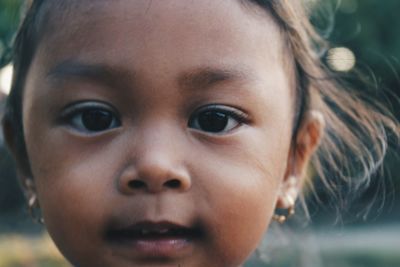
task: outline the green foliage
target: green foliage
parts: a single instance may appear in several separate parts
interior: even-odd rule
[[[383,267],[396,267],[400,266],[400,257],[399,253],[376,251],[370,250],[372,251],[361,251],[353,252],[355,251],[347,252],[326,252],[323,256],[323,262],[326,263],[325,267],[333,267],[337,266],[346,267],[374,267],[378,266]]]
[[[394,56],[400,59],[400,36],[397,29],[400,27],[400,20],[398,17],[398,12],[400,9],[400,1],[394,0],[387,0],[383,1],[373,0],[361,0],[356,1],[352,0],[352,2],[358,3],[355,12],[347,13],[343,8],[339,8],[336,17],[336,29],[331,39],[335,42],[339,42],[349,47],[358,54],[360,59],[378,65],[382,65],[382,59],[375,55],[380,54],[385,57],[389,57]],[[342,2],[350,2],[348,0]]]
[[[323,251],[320,259],[311,266],[318,267],[338,267],[336,266],[345,267],[396,267],[400,266],[400,256],[396,253],[390,252],[386,253],[378,251]],[[310,266],[305,264],[296,263],[296,259],[301,258],[301,255],[295,254],[288,252],[283,252],[277,261],[264,263],[256,261],[251,261],[246,264],[245,267],[278,267],[301,266]]]
[[[400,70],[400,35],[398,31],[400,27],[400,19],[397,14],[400,9],[400,1],[396,0],[387,0],[383,1],[375,0],[343,0],[335,16],[335,29],[330,38],[334,43],[349,47],[356,55],[359,67],[363,69],[370,69],[371,74],[375,76],[377,87],[386,87],[398,96],[400,96],[400,92],[399,88],[400,82],[398,77]],[[343,6],[350,2],[357,8],[352,12],[348,12]]]
[[[46,233],[44,235],[35,237],[12,235],[0,237],[0,267],[66,267],[70,266],[59,252]]]
[[[10,53],[11,49],[10,49],[14,36],[19,24],[20,15],[20,11],[22,6],[23,0],[0,0],[0,67],[3,66],[10,61]]]

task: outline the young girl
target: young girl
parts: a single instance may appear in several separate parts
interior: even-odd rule
[[[312,28],[300,1],[266,0],[203,0],[199,1],[123,0],[112,1],[34,0],[17,37],[14,58],[15,75],[3,125],[6,141],[16,160],[20,178],[31,209],[37,217],[39,206],[43,221],[55,243],[68,260],[75,266],[241,266],[257,247],[272,220],[283,222],[294,213],[295,204],[305,187],[307,167],[311,159],[314,168],[329,189],[334,189],[333,175],[346,180],[352,171],[350,164],[360,166],[363,174],[356,184],[368,183],[371,172],[380,164],[386,148],[386,131],[389,127],[398,135],[398,126],[374,104],[364,101],[354,92],[342,89],[329,77],[318,56],[323,43]]]

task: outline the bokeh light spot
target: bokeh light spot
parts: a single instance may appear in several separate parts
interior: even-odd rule
[[[13,66],[10,64],[1,69],[0,70],[0,91],[8,95],[10,91],[11,87],[12,78],[13,72]]]
[[[330,68],[335,71],[342,72],[347,72],[353,69],[356,63],[356,58],[353,52],[349,49],[345,47],[336,47],[338,48],[333,48],[328,51],[327,58],[327,62]]]

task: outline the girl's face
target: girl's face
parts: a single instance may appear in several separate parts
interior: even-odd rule
[[[36,53],[27,80],[23,101],[23,124],[32,173],[46,225],[57,246],[72,263],[78,266],[238,266],[254,251],[266,230],[276,206],[287,187],[283,185],[293,166],[289,156],[294,112],[293,81],[280,31],[270,16],[255,7],[242,5],[239,1],[162,1],[158,0],[148,1],[119,0],[115,1],[81,1],[67,11],[52,11],[50,26]]]

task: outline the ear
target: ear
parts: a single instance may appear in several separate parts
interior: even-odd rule
[[[287,166],[285,176],[280,188],[277,204],[277,208],[287,209],[293,206],[302,188],[310,158],[316,150],[322,138],[325,127],[325,121],[321,112],[315,110],[311,110],[307,112],[300,128],[297,133],[295,141],[289,153]]]
[[[17,138],[18,134],[13,126],[10,120],[5,117],[2,121],[2,127],[5,143],[12,156],[14,160],[16,165],[16,169],[17,177],[22,187],[26,197],[30,199],[35,192],[36,192],[33,178],[30,174],[29,165],[26,153],[22,153],[19,148]]]

